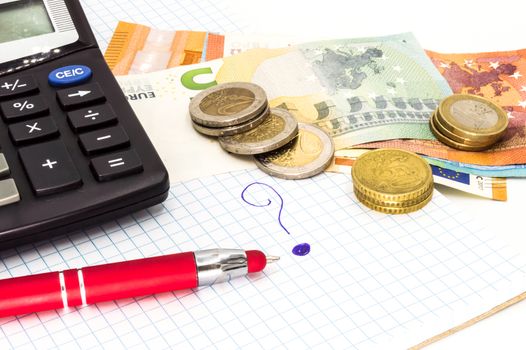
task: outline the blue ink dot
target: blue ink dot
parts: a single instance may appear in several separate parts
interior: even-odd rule
[[[297,245],[292,249],[292,253],[295,255],[299,256],[303,256],[308,255],[311,249],[310,245],[307,243],[302,243]]]

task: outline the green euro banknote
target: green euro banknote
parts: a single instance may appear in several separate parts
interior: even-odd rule
[[[451,90],[411,33],[405,33],[383,37],[334,40],[301,44],[279,49],[252,49],[236,55],[196,65],[181,66],[143,75],[130,75],[117,77],[129,101],[167,96],[178,99],[189,99],[200,91],[220,83],[236,81],[248,81],[261,85],[266,91],[271,107],[280,107],[290,110],[299,121],[315,124],[326,130],[335,140],[336,148],[340,149],[367,142],[403,138],[433,139],[428,126],[428,119],[440,100],[450,94]],[[175,117],[184,119],[187,115],[185,109],[177,111]]]

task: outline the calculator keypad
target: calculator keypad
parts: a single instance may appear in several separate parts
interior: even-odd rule
[[[130,140],[126,132],[119,124],[118,119],[111,105],[107,102],[101,86],[96,82],[85,82],[93,77],[90,71],[82,80],[77,79],[74,87],[56,90],[57,102],[61,109],[67,111],[49,116],[50,105],[53,101],[45,100],[38,94],[40,90],[35,78],[30,75],[13,76],[0,81],[0,112],[7,126],[12,143],[19,147],[18,153],[34,193],[38,196],[44,196],[77,188],[83,185],[82,178],[70,155],[70,151],[60,139],[61,133],[69,133],[57,126],[58,118],[66,118],[72,132],[77,133],[79,146],[86,156],[95,158],[86,160],[89,164],[94,178],[100,182],[112,180],[116,178],[142,172],[144,167],[136,152],[129,148]],[[20,199],[13,179],[6,179],[9,175],[9,167],[0,150],[0,206],[15,202]],[[87,72],[90,68],[82,65],[83,71]],[[120,149],[118,153],[107,154]],[[56,86],[62,84],[50,84]]]
[[[57,140],[20,148],[19,155],[25,168],[33,188],[37,196],[47,195],[73,189],[81,186],[82,182],[81,178],[65,146],[61,141]]]

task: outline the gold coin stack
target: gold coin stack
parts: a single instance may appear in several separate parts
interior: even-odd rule
[[[430,127],[432,132],[439,141],[453,148],[465,151],[480,151],[488,149],[500,139],[506,130],[508,123],[508,118],[506,112],[500,107],[488,99],[473,95],[457,94],[448,97],[441,101],[437,109],[430,119]]]
[[[352,175],[354,192],[359,201],[371,209],[388,214],[404,214],[421,209],[431,200],[433,192],[433,180],[431,168],[425,160],[414,153],[395,149],[378,149],[364,154],[355,161],[352,168]]]

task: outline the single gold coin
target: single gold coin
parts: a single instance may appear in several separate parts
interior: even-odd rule
[[[446,145],[459,150],[471,152],[481,151],[489,149],[493,145],[491,144],[480,146],[472,146],[467,144],[463,144],[450,139],[443,134],[438,131],[436,127],[434,122],[434,118],[430,118],[429,121],[431,130],[434,135],[438,140]]]
[[[384,213],[389,214],[405,214],[416,211],[421,209],[425,206],[431,201],[432,197],[432,193],[426,198],[421,202],[414,205],[409,206],[405,207],[390,207],[386,206],[378,205],[372,202],[366,197],[363,196],[363,194],[355,192],[356,196],[362,204],[373,210]]]
[[[299,123],[297,136],[287,144],[276,150],[254,156],[255,163],[261,170],[273,176],[286,179],[301,179],[311,177],[322,172],[329,166],[332,161],[335,149],[334,143],[331,137],[323,130],[313,125],[309,124]]]
[[[266,93],[261,87],[253,83],[241,82],[231,82],[217,85],[202,91],[194,97],[192,99],[189,106],[190,115],[194,123],[204,127],[215,128],[224,128],[238,125],[253,119],[267,108],[268,104]]]
[[[291,113],[283,109],[276,108],[272,108],[268,117],[258,126],[245,132],[231,136],[225,136],[218,139],[220,144],[226,151],[237,154],[248,155],[259,154],[275,150],[283,146],[292,140],[298,133],[298,122]]]
[[[442,126],[454,134],[463,138],[475,141],[488,139],[497,140],[503,135],[508,125],[508,117],[505,111],[499,106],[490,100],[479,96],[464,94],[456,94],[448,97],[441,101],[438,108],[437,118]]]
[[[495,143],[497,140],[495,136],[487,137],[482,137],[475,139],[470,139],[463,137],[457,135],[450,131],[441,124],[440,120],[441,120],[438,116],[438,111],[435,111],[432,116],[434,126],[439,133],[443,135],[447,138],[455,142],[469,146],[476,147],[486,147]]]
[[[378,149],[364,154],[357,158],[352,168],[352,177],[354,185],[359,192],[368,198],[383,202],[402,202],[415,200],[426,193],[433,185],[433,179],[430,165],[421,157],[411,152],[395,149]]]

